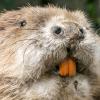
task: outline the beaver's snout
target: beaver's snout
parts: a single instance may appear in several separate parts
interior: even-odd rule
[[[66,34],[69,34],[70,38],[69,36],[69,40],[67,49],[68,53],[71,52],[69,53],[75,52],[75,49],[79,46],[80,42],[84,40],[85,36],[85,32],[83,28],[79,25],[76,23],[68,22],[66,28]]]
[[[51,34],[52,32],[54,36],[59,38],[62,39],[60,38],[64,39],[69,39],[69,43],[70,42],[74,41],[72,42],[74,42],[83,40],[85,36],[85,31],[84,30],[79,24],[71,22],[67,22],[63,25],[65,26],[63,27],[59,25],[55,25],[51,27]],[[68,40],[67,40],[67,41],[68,41]]]
[[[79,28],[79,37],[78,35],[79,39],[84,39],[85,35],[85,33],[83,29],[84,28]]]
[[[84,39],[85,35],[85,32],[83,28],[79,25],[77,23],[67,22],[66,29],[66,35],[67,33],[70,37],[70,40],[76,40],[77,41],[78,39],[79,41]],[[75,41],[74,41],[74,42],[75,42]]]

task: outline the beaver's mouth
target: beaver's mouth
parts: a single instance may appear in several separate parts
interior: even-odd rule
[[[68,51],[68,56],[67,54],[66,59],[65,57],[62,61],[63,63],[63,60],[67,59],[71,59],[75,61],[70,64],[72,65],[68,67],[70,67],[75,66],[71,64],[74,63],[76,68],[75,67],[74,71],[75,69],[74,74],[70,75],[69,74],[63,75],[59,74],[60,68],[60,66],[61,62],[55,65],[52,70],[51,72],[56,75],[58,75],[64,77],[70,77],[71,75],[71,77],[76,75],[79,74],[84,74],[88,72],[89,72],[88,68],[86,64],[84,64],[82,60],[77,58],[73,56],[73,51],[72,53],[73,50],[69,48],[68,47],[67,53]],[[69,66],[65,65],[63,66],[67,67]],[[75,51],[75,50],[73,47],[74,51]],[[68,73],[70,73],[69,71]],[[65,70],[66,70],[66,69],[65,68]],[[65,71],[64,70],[64,72],[65,72]],[[72,72],[71,71],[71,73],[72,73]]]
[[[85,71],[84,70],[87,68],[85,67],[80,68],[82,67],[80,67],[81,65],[84,66],[84,65],[81,60],[80,60],[73,56],[75,53],[76,51],[77,53],[77,48],[79,47],[80,43],[84,38],[84,35],[82,31],[81,34],[82,32],[81,37],[78,33],[78,35],[76,34],[70,39],[66,49],[67,49],[67,54],[66,58],[62,59],[65,60],[61,62],[54,67],[54,72],[57,72],[55,73],[65,77],[68,76],[73,76],[77,74],[77,73],[81,73]]]
[[[62,77],[73,77],[78,74],[83,74],[81,75],[85,74],[89,74],[89,71],[86,65],[79,60],[80,59],[74,58],[75,59],[76,67],[76,74],[72,75],[73,76],[68,75],[64,75],[64,76],[60,74],[59,73],[60,67],[59,66],[61,65],[58,64],[54,66],[51,72],[56,75],[58,75]],[[67,67],[67,66],[66,65],[66,67]]]

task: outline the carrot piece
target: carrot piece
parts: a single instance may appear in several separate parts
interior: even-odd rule
[[[69,59],[68,61],[69,65],[68,68],[69,66],[69,76],[75,76],[76,74],[76,64],[74,60],[73,59]]]
[[[76,65],[75,61],[71,58],[68,58],[66,59],[60,64],[59,69],[59,74],[62,76],[71,76],[69,77],[76,75]]]
[[[62,62],[59,68],[59,74],[62,76],[68,76],[69,72],[67,71],[69,71],[68,68],[68,64],[67,60],[64,60],[63,64]]]

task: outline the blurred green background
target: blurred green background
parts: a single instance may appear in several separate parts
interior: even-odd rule
[[[0,0],[0,11],[5,10],[3,9],[9,10],[14,9],[18,9],[20,7],[27,6],[29,4],[33,6],[37,5],[42,6],[44,6],[50,4],[56,5],[61,7],[65,7],[72,10],[77,10],[75,9],[83,10],[87,14],[94,25],[94,28],[99,31],[100,25],[100,0]]]

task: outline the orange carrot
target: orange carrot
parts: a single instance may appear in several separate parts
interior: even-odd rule
[[[59,69],[59,74],[62,76],[72,76],[76,75],[76,63],[75,62],[72,58],[68,58],[66,59],[60,64]]]
[[[72,59],[67,60],[69,61],[69,67],[68,65],[69,69],[69,76],[75,76],[76,74],[76,64],[74,60]]]

